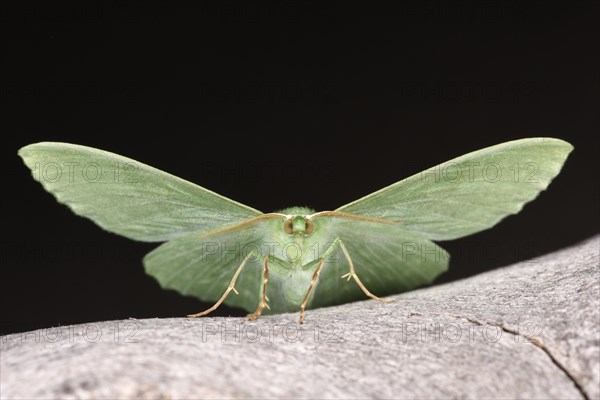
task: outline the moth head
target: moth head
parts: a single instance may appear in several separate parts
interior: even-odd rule
[[[304,215],[289,215],[284,221],[283,228],[286,233],[291,234],[308,234],[313,233],[314,225],[311,219]]]

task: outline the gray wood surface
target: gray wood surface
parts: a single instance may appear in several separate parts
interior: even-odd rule
[[[48,329],[1,337],[0,394],[3,399],[114,398],[525,398],[600,399],[600,318],[599,257],[600,237],[596,236],[580,244],[548,255],[459,281],[394,296],[395,303],[383,304],[371,300],[308,311],[305,326],[297,325],[298,313],[265,317],[253,322],[240,318],[158,319],[110,321]]]

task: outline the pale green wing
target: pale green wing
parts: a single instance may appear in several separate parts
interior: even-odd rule
[[[352,260],[359,278],[370,292],[379,297],[406,291],[430,284],[438,275],[447,270],[449,259],[448,253],[436,244],[416,234],[404,230],[400,224],[390,224],[341,218],[332,213],[314,217],[315,231],[324,245],[338,238],[344,243]],[[329,259],[327,258],[310,304],[311,308],[338,304],[367,298],[354,281],[339,278],[349,271],[349,266],[339,246]]]
[[[560,171],[573,146],[562,140],[550,138],[531,138],[508,142],[469,153],[410,177],[341,207],[335,210],[399,222],[407,230],[418,233],[432,240],[450,240],[478,232],[492,227],[505,217],[519,212],[526,203],[534,199],[541,191],[545,190],[551,181]]]
[[[261,214],[260,212],[177,177],[134,160],[112,153],[85,146],[63,143],[44,142],[25,146],[19,150],[19,154],[33,173],[34,178],[40,182],[48,192],[52,193],[58,201],[67,205],[77,214],[89,218],[106,230],[140,241],[165,241],[192,232],[206,232],[227,225],[234,224]]]
[[[253,252],[259,256],[251,256],[238,278],[235,287],[239,294],[231,292],[225,301],[226,304],[252,311],[256,309],[261,293],[261,285],[263,273],[263,257],[269,254],[269,247],[265,245],[264,238],[270,235],[268,220],[282,218],[279,214],[265,214],[247,221],[207,234],[192,233],[172,240],[161,245],[146,255],[143,260],[146,272],[157,280],[162,288],[175,290],[182,294],[192,296],[207,302],[216,302],[225,291],[236,271],[246,256]],[[203,310],[188,310],[192,312],[198,312]]]

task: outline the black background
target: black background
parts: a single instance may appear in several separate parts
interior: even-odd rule
[[[18,147],[38,141],[63,141],[88,145],[122,154],[160,168],[265,212],[293,205],[307,205],[319,210],[332,209],[438,163],[479,148],[522,137],[548,136],[566,139],[576,146],[562,173],[538,199],[491,230],[442,245],[453,255],[449,272],[439,279],[440,283],[536,256],[573,244],[598,232],[598,151],[599,115],[598,2],[550,6],[548,2],[397,2],[395,8],[350,7],[345,3],[164,2],[96,3],[69,7],[23,5],[2,11],[4,47],[3,100],[4,223],[1,273],[2,333],[87,321],[133,317],[178,316],[203,310],[207,305],[162,289],[142,270],[141,257],[157,245],[131,241],[103,231],[87,220],[75,216],[34,182],[16,154]],[[219,315],[244,315],[242,311],[222,306]]]

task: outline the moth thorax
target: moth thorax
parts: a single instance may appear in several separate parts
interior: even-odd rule
[[[310,219],[305,216],[301,215],[297,215],[295,216],[291,216],[284,221],[284,231],[289,234],[308,234],[312,233],[313,229],[313,223]]]

